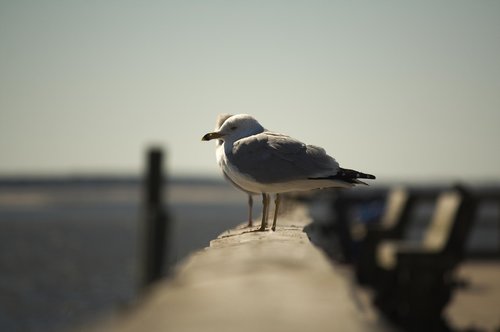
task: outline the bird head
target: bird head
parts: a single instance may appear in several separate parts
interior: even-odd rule
[[[214,139],[219,139],[225,141],[231,141],[233,142],[239,139],[260,133],[264,131],[264,129],[256,119],[249,115],[245,114],[238,114],[230,117],[225,121],[219,129],[213,132],[208,133],[202,137],[202,141],[208,141]]]

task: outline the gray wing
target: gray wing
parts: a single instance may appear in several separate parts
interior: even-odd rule
[[[332,176],[337,173],[339,166],[335,159],[326,154],[325,150],[320,147],[305,144],[288,136],[269,132],[265,132],[236,141],[232,150],[232,155],[228,156],[232,164],[237,167],[239,171],[250,176],[260,183],[269,183],[296,180],[301,180],[318,177]]]

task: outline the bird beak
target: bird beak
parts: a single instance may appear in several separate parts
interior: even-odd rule
[[[214,139],[218,139],[224,136],[224,135],[218,132],[210,132],[212,133],[208,133],[202,137],[202,141],[208,141]]]

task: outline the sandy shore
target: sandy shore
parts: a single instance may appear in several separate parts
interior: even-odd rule
[[[500,331],[500,260],[493,261],[469,261],[463,264],[458,270],[458,275],[466,281],[467,287],[458,290],[447,308],[446,313],[451,324],[458,329],[475,328],[486,331]]]

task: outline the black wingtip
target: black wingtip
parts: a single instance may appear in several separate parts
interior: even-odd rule
[[[335,175],[327,177],[321,178],[322,179],[327,179],[344,181],[348,183],[357,184],[363,184],[367,185],[367,184],[357,179],[368,179],[373,180],[377,177],[371,174],[364,173],[350,169],[339,168],[338,172]]]
[[[358,178],[373,179],[373,180],[376,179],[376,176],[375,176],[371,174],[360,173],[361,176]]]
[[[365,179],[376,179],[375,175],[360,172],[355,170],[349,169],[339,168],[339,170],[336,176],[354,179],[360,179],[358,178]]]

